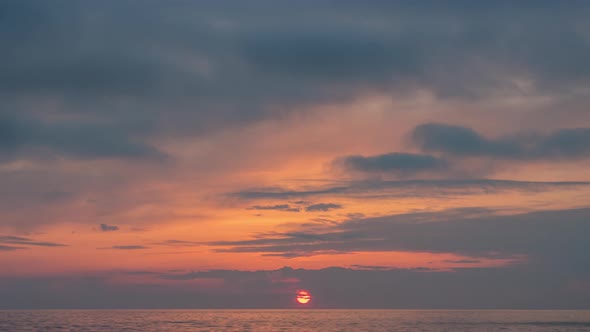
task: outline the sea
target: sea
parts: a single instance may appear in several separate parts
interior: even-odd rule
[[[15,310],[11,311],[0,311],[0,331],[5,332],[35,331],[52,332],[62,331],[73,332],[123,331],[158,332],[219,331],[254,331],[258,332],[275,331],[320,331],[324,332],[341,331],[390,331],[453,332],[470,331],[474,332],[505,331],[590,331],[590,311],[546,310],[527,311],[523,310],[506,311],[486,310],[33,310]]]

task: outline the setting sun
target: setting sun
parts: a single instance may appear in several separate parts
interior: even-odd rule
[[[298,303],[302,304],[306,304],[310,302],[311,300],[311,296],[309,292],[304,290],[297,292],[297,296],[296,299]]]

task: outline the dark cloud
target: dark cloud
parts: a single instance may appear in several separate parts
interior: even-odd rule
[[[351,265],[351,267],[356,269],[371,270],[386,270],[393,269],[392,267],[386,266],[365,265],[364,265],[355,264]]]
[[[430,179],[424,180],[417,179],[413,180],[384,180],[358,181],[348,182],[344,185],[313,188],[305,190],[292,190],[280,188],[265,188],[239,191],[227,194],[229,197],[247,200],[270,199],[287,199],[341,195],[358,196],[383,193],[383,195],[392,197],[417,195],[422,196],[447,196],[471,194],[478,192],[488,193],[506,191],[550,191],[558,188],[577,187],[584,187],[590,185],[590,182],[578,181],[564,182],[545,182],[486,179],[454,179],[444,180]]]
[[[138,139],[133,137],[134,133],[125,128],[116,125],[75,122],[47,123],[23,117],[5,116],[0,115],[0,151],[4,152],[4,156],[0,158],[0,162],[17,158],[50,159],[60,155],[82,159],[117,158],[162,160],[166,157],[162,152]]]
[[[390,153],[373,156],[350,156],[339,158],[334,161],[335,165],[343,168],[348,171],[374,173],[391,173],[404,176],[409,176],[425,172],[429,173],[434,173],[448,170],[448,165],[445,160],[429,155],[405,153]]]
[[[507,9],[506,5],[476,6],[465,4],[444,6],[431,2],[418,6],[411,6],[404,3],[386,4],[380,2],[357,6],[341,6],[340,10],[327,15],[322,6],[313,6],[317,16],[328,15],[333,20],[320,22],[311,21],[304,27],[294,28],[287,19],[279,26],[262,25],[265,29],[245,43],[244,52],[246,60],[260,71],[278,76],[302,78],[309,82],[337,85],[345,80],[350,85],[387,88],[393,86],[400,88],[422,86],[443,95],[458,96],[476,96],[511,86],[508,76],[513,75],[533,78],[539,86],[557,88],[556,82],[587,81],[589,71],[576,72],[582,56],[590,54],[590,48],[571,23],[583,20],[581,13],[589,11],[587,5],[579,3],[571,7],[540,4],[536,6],[518,5]],[[559,28],[549,27],[546,20],[554,10],[565,20]],[[557,44],[559,35],[565,36],[565,49],[551,49],[549,45]],[[365,19],[347,20],[355,13],[362,13]],[[469,76],[475,72],[479,73],[477,81]],[[542,51],[548,51],[551,56],[541,57]],[[543,31],[543,37],[538,37],[538,31]],[[582,12],[572,12],[573,7]],[[303,13],[294,11],[294,16]],[[565,16],[572,20],[566,23]]]
[[[8,246],[0,245],[0,251],[14,251],[16,250],[27,249],[24,247]]]
[[[318,229],[306,230],[304,226],[298,231],[274,234],[244,241],[221,241],[209,243],[212,247],[224,247],[216,250],[222,252],[294,253],[307,255],[320,254],[325,251],[350,252],[414,251],[421,252],[453,253],[469,257],[508,258],[527,256],[531,264],[542,264],[555,269],[570,269],[590,272],[586,267],[590,265],[586,253],[590,248],[585,234],[590,230],[590,209],[585,208],[579,209],[535,212],[513,215],[502,215],[492,210],[480,208],[463,208],[438,212],[423,212],[344,221]]]
[[[296,258],[310,256],[308,255],[307,255],[299,253],[290,252],[288,253],[270,253],[262,254],[262,256],[271,257],[280,257],[289,259],[292,258]]]
[[[360,219],[365,217],[365,214],[356,212],[358,213],[347,213],[346,216],[349,219]]]
[[[319,203],[317,204],[309,205],[304,209],[308,212],[324,212],[329,211],[335,209],[341,209],[343,206],[339,204],[331,203]]]
[[[386,36],[377,34],[372,34],[368,31],[353,30],[348,27],[329,28],[321,30],[305,27],[297,29],[280,29],[263,31],[245,40],[243,50],[244,58],[259,71],[276,75],[287,75],[307,79],[319,78],[328,80],[345,79],[356,81],[389,81],[392,68],[401,71],[408,71],[416,70],[417,61],[411,57],[413,53],[411,49],[407,52],[397,52],[389,43]]]
[[[239,192],[229,193],[229,197],[234,197],[242,199],[284,199],[321,195],[337,194],[344,193],[350,189],[347,187],[330,187],[323,189],[299,191],[293,190],[287,190],[280,188],[265,188],[241,191]]]
[[[499,268],[479,268],[457,269],[453,271],[433,271],[426,267],[411,269],[350,268],[332,267],[315,270],[284,267],[280,269],[252,271],[226,270],[195,271],[186,273],[165,273],[141,275],[141,278],[150,278],[150,284],[114,282],[110,280],[118,274],[103,274],[81,277],[74,276],[2,277],[0,281],[0,309],[124,308],[141,309],[178,308],[204,308],[260,308],[285,309],[294,307],[293,299],[298,289],[308,289],[312,294],[314,308],[355,308],[480,309],[588,309],[589,291],[572,286],[569,274],[555,273],[522,266],[510,266]]]
[[[16,236],[0,236],[0,244],[12,244],[28,246],[54,247],[60,247],[67,245],[53,242],[38,241],[28,238]]]
[[[196,246],[200,246],[204,244],[201,242],[191,241],[181,240],[171,239],[169,240],[165,240],[167,241],[152,243],[155,245],[170,246],[177,247]]]
[[[260,256],[269,257],[279,257],[288,259],[292,259],[296,258],[316,256],[323,255],[338,255],[345,254],[348,252],[341,251],[327,250],[322,251],[317,251],[312,253],[298,252],[271,253],[264,253]],[[221,250],[216,250],[216,252],[228,252]]]
[[[102,232],[106,232],[115,231],[119,230],[119,227],[114,225],[102,224],[100,224],[100,229]]]
[[[337,158],[331,163],[338,168],[352,174],[358,173],[368,175],[393,175],[398,178],[405,178],[410,177],[419,178],[424,176],[435,177],[470,178],[476,176],[481,176],[494,171],[495,166],[489,163],[481,164],[468,164],[463,158],[473,157],[490,158],[506,161],[544,161],[577,160],[590,157],[590,128],[576,128],[560,129],[549,133],[523,132],[497,138],[487,138],[470,128],[446,124],[428,123],[415,127],[410,136],[412,144],[424,152],[433,154],[402,153],[396,152],[371,156],[363,156],[357,155]]]
[[[561,129],[547,134],[537,133],[531,133],[493,139],[486,138],[472,129],[458,126],[431,123],[418,126],[413,130],[412,139],[419,148],[427,152],[437,152],[454,156],[469,157],[490,157],[517,160],[539,160],[576,159],[590,157],[590,128],[581,128]]]
[[[104,169],[98,165],[70,166],[64,175],[42,165],[45,161],[66,159],[88,160],[160,161],[169,159],[158,143],[174,144],[179,139],[198,137],[208,131],[231,128],[320,103],[353,100],[376,93],[406,97],[415,92],[440,98],[494,101],[515,95],[520,98],[559,97],[561,104],[554,107],[564,119],[573,112],[564,101],[588,100],[590,44],[588,40],[590,5],[588,1],[431,1],[411,2],[375,1],[254,1],[247,4],[215,1],[181,2],[111,0],[68,2],[0,1],[0,163],[30,160],[39,171],[2,171],[2,207],[24,206],[34,212],[5,217],[2,226],[52,222],[59,219],[43,206],[69,198],[81,198],[75,188],[86,186],[106,200],[97,205],[99,212],[120,212],[131,205],[146,206],[146,201],[122,200],[118,194],[108,203],[104,182],[127,188],[126,173]],[[468,269],[434,273],[428,269],[379,271],[346,269],[251,271],[213,271],[159,275],[167,281],[222,280],[230,291],[164,285],[120,285],[101,277],[3,277],[0,281],[0,308],[208,307],[249,307],[282,308],[293,300],[286,280],[297,279],[317,295],[318,307],[477,307],[481,308],[588,307],[588,292],[572,291],[566,282],[588,279],[587,209],[504,216],[497,211],[465,210],[366,218],[358,215],[318,230],[306,228],[241,241],[209,243],[219,252],[251,252],[289,258],[342,253],[401,250],[457,253],[489,258],[527,255],[529,264],[493,269]],[[414,142],[425,154],[395,153],[382,155],[345,157],[347,168],[366,173],[414,174],[445,171],[444,165],[465,157],[491,157],[504,160],[576,160],[589,157],[589,128],[576,128],[489,138],[470,128],[428,123],[415,129]],[[530,192],[589,185],[585,182],[536,182],[471,179],[455,180],[362,181],[296,190],[280,188],[247,190],[231,194],[232,198],[275,200],[342,195],[367,198],[371,195],[434,197],[517,190]],[[37,247],[56,247],[64,245],[15,236],[1,236],[0,251]],[[193,241],[167,240],[157,245],[180,246],[200,245]],[[121,245],[103,249],[128,250],[149,249],[142,245]],[[499,117],[511,112],[498,110]],[[167,205],[154,199],[151,204]]]
[[[415,128],[412,134],[413,141],[422,149],[426,151],[440,151],[455,155],[484,155],[488,154],[508,156],[517,156],[520,152],[518,148],[508,142],[489,141],[482,137],[472,129],[456,126],[437,124],[424,124]]]
[[[564,91],[589,85],[590,72],[583,64],[590,54],[585,34],[590,6],[582,1],[558,5],[552,3],[475,5],[460,1],[442,6],[433,0],[416,6],[403,2],[388,3],[380,1],[342,4],[308,2],[287,5],[258,0],[247,6],[209,1],[173,4],[151,1],[140,4],[127,1],[85,1],[54,6],[38,1],[2,2],[1,40],[4,51],[0,56],[0,88],[5,103],[21,109],[3,112],[39,115],[43,111],[23,106],[23,101],[44,98],[64,100],[63,107],[54,118],[55,122],[80,117],[95,124],[109,120],[129,129],[138,126],[149,126],[149,136],[201,133],[205,130],[275,115],[271,108],[354,98],[368,90],[402,94],[410,90],[428,90],[440,96],[476,98],[517,91],[516,81],[529,81],[536,90]],[[155,153],[143,144],[122,139],[120,149],[142,155]],[[169,17],[185,17],[170,25]]]
[[[157,272],[149,271],[125,271],[124,274],[131,275],[154,275],[158,274]]]
[[[445,263],[464,264],[477,264],[482,262],[481,260],[471,259],[463,259],[459,260],[444,260]]]
[[[292,212],[300,212],[300,208],[294,207],[289,206],[291,205],[285,204],[281,204],[279,205],[268,205],[264,206],[258,205],[249,207],[248,209],[253,210],[274,210]]]
[[[137,250],[148,249],[150,248],[145,246],[139,245],[117,245],[119,246],[115,246],[103,248],[96,248],[99,249],[107,249],[126,250]]]

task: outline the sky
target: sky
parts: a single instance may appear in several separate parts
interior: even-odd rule
[[[161,1],[149,0],[57,1],[1,0],[0,6],[0,308],[301,308],[294,300],[299,289],[311,292],[310,308],[457,308],[508,309],[533,308],[590,309],[590,56],[590,1],[409,1],[345,0]]]

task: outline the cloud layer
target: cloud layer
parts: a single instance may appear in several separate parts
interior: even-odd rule
[[[322,255],[326,253],[361,252],[408,251],[446,253],[453,253],[470,257],[526,257],[534,263],[550,264],[547,268],[555,267],[561,270],[565,267],[584,270],[583,266],[590,266],[585,253],[587,248],[585,232],[590,226],[588,219],[590,210],[586,209],[535,212],[517,215],[499,215],[493,210],[474,208],[465,208],[450,211],[414,213],[370,218],[355,219],[321,227],[315,226],[308,231],[304,227],[288,232],[274,234],[249,240],[235,241],[222,241],[209,243],[213,246],[225,247],[216,251],[223,252],[243,252],[276,253],[295,255]]]
[[[590,157],[590,128],[577,128],[561,129],[547,134],[539,133],[520,133],[511,137],[502,137],[495,139],[487,139],[472,129],[458,126],[431,123],[421,125],[415,128],[412,134],[413,142],[424,152],[436,152],[453,156],[464,157],[487,157],[512,160],[535,160],[580,159]]]
[[[590,301],[586,234],[589,230],[590,101],[590,2],[582,0],[559,1],[372,1],[326,0],[225,2],[209,0],[189,2],[109,0],[48,3],[36,0],[0,1],[0,194],[0,239],[0,308],[47,307],[287,307],[293,290],[305,286],[318,296],[318,307],[478,307],[482,308],[585,307]],[[288,262],[297,268],[276,269]]]

